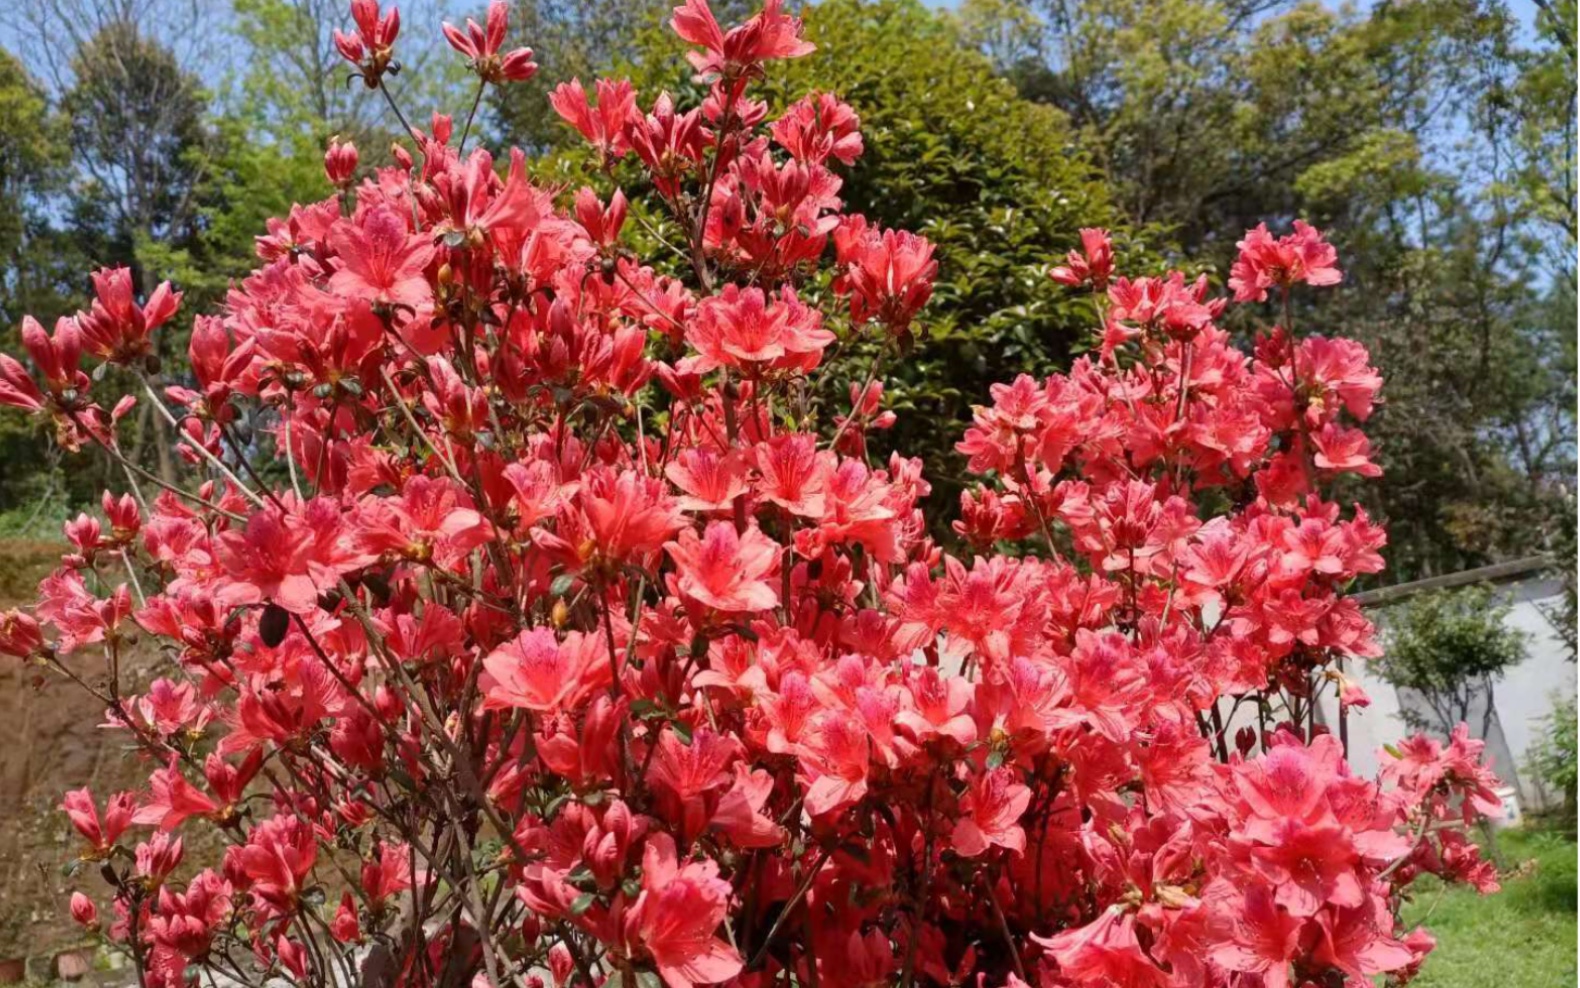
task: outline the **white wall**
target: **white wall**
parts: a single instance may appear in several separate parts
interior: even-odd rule
[[[1560,605],[1560,585],[1552,580],[1533,579],[1503,584],[1498,593],[1512,604],[1506,624],[1527,634],[1526,659],[1508,671],[1492,690],[1497,722],[1488,739],[1489,757],[1506,784],[1517,784],[1522,805],[1527,810],[1545,807],[1561,796],[1543,792],[1540,782],[1524,770],[1526,754],[1541,734],[1555,695],[1574,696],[1576,692],[1576,666],[1545,609]],[[1350,762],[1356,773],[1371,776],[1378,768],[1377,751],[1383,746],[1411,733],[1400,715],[1400,697],[1366,662],[1351,662],[1347,671],[1360,680],[1371,699],[1370,707],[1349,712]],[[1331,692],[1322,699],[1321,712],[1325,724],[1337,725],[1337,703]],[[1386,608],[1368,614],[1378,624],[1386,623]],[[1472,735],[1480,736],[1479,723],[1472,723]]]

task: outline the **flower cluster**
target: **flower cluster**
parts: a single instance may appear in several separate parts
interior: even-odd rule
[[[1376,654],[1373,630],[1344,588],[1382,567],[1383,528],[1323,494],[1337,476],[1376,474],[1363,431],[1381,382],[1358,343],[1271,327],[1244,350],[1217,324],[1229,302],[1205,280],[1118,273],[1108,234],[1092,229],[1051,277],[1092,297],[1101,345],[1063,374],[996,385],[958,445],[981,482],[962,496],[955,551],[929,537],[921,462],[872,452],[869,435],[892,422],[877,375],[832,387],[833,351],[855,342],[900,359],[937,274],[928,241],[842,212],[841,181],[864,150],[856,112],[831,94],[811,94],[774,119],[750,89],[772,62],[812,50],[778,1],[726,31],[702,0],[687,0],[672,20],[707,96],[693,109],[610,80],[559,85],[551,104],[595,149],[602,186],[564,196],[535,184],[519,151],[502,168],[436,116],[387,167],[359,177],[355,148],[337,144],[325,164],[335,196],[293,209],[257,239],[260,266],[192,329],[190,378],[156,385],[147,341],[181,301],[166,285],[138,306],[126,272],[101,272],[92,310],[23,335],[34,369],[0,356],[0,402],[51,420],[66,445],[96,445],[125,469],[128,490],[66,526],[71,547],[30,610],[0,614],[0,652],[54,671],[102,700],[108,722],[149,760],[141,792],[69,793],[62,804],[108,888],[108,938],[130,953],[143,985],[180,986],[210,975],[322,985],[769,985],[1332,986],[1411,976],[1434,941],[1396,925],[1410,879],[1424,873],[1495,887],[1464,826],[1497,806],[1477,741],[1414,739],[1393,750],[1379,779],[1356,776],[1346,763],[1347,717],[1366,700],[1343,667]],[[174,426],[192,484],[166,484],[119,449],[112,412],[97,405],[83,358],[103,360]],[[1339,278],[1331,247],[1300,224],[1292,237],[1248,234],[1230,284],[1241,303]],[[504,53],[500,3],[482,25],[446,33],[486,83],[525,77],[531,52]],[[398,15],[356,0],[357,33],[336,39],[373,89],[391,65]],[[678,238],[627,229],[637,189]],[[97,928],[100,906],[79,891],[70,913]],[[635,246],[674,251],[663,275]],[[1321,695],[1338,697],[1336,722],[1319,717]],[[157,679],[127,671],[157,652]]]

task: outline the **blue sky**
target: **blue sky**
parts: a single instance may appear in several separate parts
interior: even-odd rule
[[[218,87],[236,58],[225,42],[215,45],[216,39],[224,34],[222,25],[230,4],[224,0],[170,0],[174,7],[190,7],[202,24],[178,24],[171,40],[189,50],[181,53],[193,63],[208,84]],[[67,46],[55,44],[41,46],[36,44],[29,29],[29,0],[5,0],[0,7],[0,46],[20,55],[30,71],[45,81],[52,81],[55,75],[43,48],[59,52]],[[486,0],[400,0],[404,36],[422,35],[431,42],[438,43],[437,29],[441,19],[460,20],[470,13],[477,15],[486,6]],[[1505,0],[1519,21],[1526,39],[1530,36],[1538,9],[1534,0]],[[959,0],[922,0],[934,9],[953,9],[959,5]],[[1368,9],[1373,5],[1369,0],[1360,4],[1361,9]],[[83,0],[91,10],[97,0]]]

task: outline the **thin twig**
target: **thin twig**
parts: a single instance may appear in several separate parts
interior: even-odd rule
[[[763,941],[746,966],[748,970],[754,970],[759,966],[778,933],[795,910],[809,890],[821,868],[832,852],[825,848],[809,870],[794,894],[781,911],[767,933]]]

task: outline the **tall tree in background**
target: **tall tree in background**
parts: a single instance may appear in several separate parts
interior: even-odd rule
[[[81,269],[118,263],[132,268],[143,291],[160,280],[173,279],[195,307],[210,304],[253,265],[254,237],[269,216],[284,215],[293,201],[312,201],[323,195],[322,149],[333,134],[357,139],[372,165],[387,160],[389,143],[399,130],[346,85],[342,61],[332,48],[331,31],[345,20],[343,0],[236,0],[231,4],[175,0],[16,0],[0,18],[44,78],[36,82],[0,63],[0,148],[7,191],[13,174],[26,183],[32,209],[7,208],[6,215],[28,223],[31,249],[8,252],[0,270],[0,345],[16,350],[16,321],[21,310],[45,317],[70,312],[82,302]],[[58,499],[56,513],[105,485],[107,479],[60,469],[44,435],[23,430],[0,437],[11,470],[0,484],[0,512],[17,506],[34,518],[34,501]],[[177,469],[161,424],[142,412],[127,422],[127,445],[167,472]],[[456,84],[462,70],[424,72],[413,105],[454,105],[459,99],[440,92]],[[184,326],[171,326],[159,342],[165,372],[180,375],[185,369]],[[49,167],[41,142],[63,149],[69,139],[78,154],[51,153],[58,164]]]
[[[346,83],[342,59],[333,46],[333,31],[344,22],[346,3],[341,0],[233,0],[234,31],[250,53],[240,78],[242,109],[270,136],[317,137],[326,131],[358,136],[378,106]]]
[[[115,22],[103,28],[84,43],[72,63],[74,83],[62,96],[61,107],[84,183],[76,195],[85,222],[95,224],[106,239],[137,241],[178,242],[190,236],[198,210],[198,194],[214,147],[213,134],[205,122],[206,97],[197,78],[182,68],[170,50],[145,35],[134,22]]]
[[[63,309],[78,265],[70,240],[50,223],[48,204],[65,186],[67,175],[65,145],[59,121],[50,111],[44,85],[28,73],[18,58],[0,49],[0,328],[0,349],[19,357],[21,348],[9,330],[28,311],[47,321]],[[25,420],[12,417],[0,422],[0,459],[8,468],[0,471],[0,506],[46,501],[58,493],[59,472],[46,465],[54,455],[43,433]]]
[[[44,248],[50,232],[47,202],[65,187],[67,175],[65,146],[59,120],[51,114],[44,86],[29,74],[18,59],[0,49],[0,325],[13,326],[25,311],[51,315],[57,307],[48,303],[57,289],[47,260],[52,251]]]
[[[75,226],[101,247],[94,253],[129,260],[138,288],[145,297],[161,279],[157,267],[158,247],[175,248],[194,238],[199,211],[199,198],[217,142],[205,119],[206,97],[197,78],[182,68],[170,50],[144,34],[134,21],[112,21],[84,42],[71,62],[73,85],[62,95],[61,106],[81,178],[72,202]],[[134,455],[152,444],[162,479],[171,483],[177,470],[167,426],[145,407],[138,418]],[[179,351],[170,333],[158,334],[157,354],[161,359]]]
[[[160,268],[203,304],[222,293],[231,278],[241,276],[254,265],[254,236],[269,217],[286,215],[292,203],[316,200],[323,192],[322,154],[331,137],[349,138],[370,149],[388,141],[391,131],[375,128],[366,101],[346,85],[340,57],[333,47],[331,30],[342,22],[345,4],[338,0],[234,0],[228,25],[239,53],[206,112],[215,140],[199,190],[200,221],[189,238],[144,251],[157,254]]]
[[[1576,27],[1577,9],[1575,0],[1535,0],[1538,10],[1534,25],[1540,43],[1533,49],[1522,53],[1518,76],[1511,95],[1519,159],[1517,182],[1534,215],[1549,226],[1555,251],[1550,265],[1566,282],[1572,296],[1576,282],[1575,254],[1577,217],[1576,160]]]
[[[202,193],[203,220],[194,242],[167,259],[168,276],[198,293],[197,304],[224,291],[229,281],[254,267],[254,236],[270,217],[285,216],[293,203],[316,201],[324,192],[323,152],[332,139],[355,143],[363,165],[370,168],[391,163],[391,142],[407,138],[383,101],[367,99],[359,81],[348,78],[345,61],[334,48],[333,32],[346,25],[346,0],[231,0],[226,27],[236,50],[208,115],[220,139]],[[428,108],[461,106],[472,95],[465,65],[442,55],[446,48],[440,41],[431,1],[405,5],[410,22],[401,29],[413,61],[390,82],[418,126],[428,127]]]
[[[221,101],[223,114],[246,123],[251,139],[317,160],[322,154],[325,141],[333,135],[356,140],[383,162],[389,140],[403,135],[382,100],[367,100],[359,82],[348,81],[345,63],[333,47],[333,31],[346,25],[346,0],[231,0],[229,30],[240,48],[234,64],[234,83]],[[429,109],[462,105],[471,94],[465,66],[445,57],[435,27],[438,18],[423,15],[434,3],[403,4],[406,19],[401,36],[412,43],[402,49],[403,69],[391,83],[408,109],[422,118],[410,122],[424,127]]]
[[[503,128],[513,142],[525,148],[542,150],[567,144],[562,123],[549,106],[548,93],[559,83],[576,77],[588,82],[599,72],[640,58],[639,42],[644,38],[661,43],[650,31],[661,24],[673,3],[668,0],[517,0],[511,23],[520,25],[521,38],[532,45],[542,69],[535,78],[513,88],[497,90],[495,108]],[[714,8],[722,23],[730,23],[743,3],[720,3]]]
[[[1454,127],[1444,107],[1469,90],[1479,67],[1507,47],[1510,24],[1500,13],[1477,10],[1473,0],[1431,0],[1403,5],[1380,4],[1367,16],[1317,3],[1282,0],[1036,0],[964,0],[959,17],[963,39],[998,55],[1000,67],[1027,97],[1065,109],[1134,224],[1169,223],[1185,246],[1214,245],[1227,256],[1234,244],[1222,243],[1231,225],[1286,214],[1301,202],[1296,185],[1308,169],[1340,159],[1381,157],[1378,168],[1390,167],[1401,143],[1447,146]]]
[[[199,210],[199,193],[217,144],[207,119],[209,95],[190,66],[219,54],[212,42],[213,6],[190,0],[17,0],[7,11],[11,28],[53,90],[57,112],[73,151],[64,211],[98,263],[134,263],[141,243],[177,243],[191,235]],[[146,283],[153,273],[138,272]]]
[[[144,294],[159,280],[160,253],[193,238],[201,218],[200,195],[216,141],[207,120],[207,95],[176,47],[191,56],[200,50],[209,7],[183,0],[19,0],[0,12],[15,39],[28,53],[27,67],[42,74],[42,84],[34,88],[38,115],[21,123],[17,133],[52,134],[73,151],[59,169],[38,171],[49,180],[35,189],[36,199],[28,213],[30,243],[7,262],[3,282],[31,300],[26,307],[40,317],[68,312],[81,302],[84,288],[70,272],[86,264],[129,266]],[[11,473],[27,479],[0,485],[0,508],[12,506],[22,497],[61,497],[61,505],[78,502],[105,479],[59,468],[58,454],[37,434],[18,438]],[[127,445],[168,479],[177,473],[166,426],[145,412],[125,423]],[[180,341],[161,340],[162,356],[183,351]],[[15,347],[14,322],[7,322],[6,346]],[[170,30],[177,23],[191,29],[183,34]]]
[[[813,54],[788,64],[759,90],[778,109],[809,89],[829,92],[848,102],[860,116],[865,149],[851,167],[839,166],[846,208],[882,225],[915,229],[936,245],[939,276],[924,324],[925,335],[896,366],[884,368],[887,404],[899,413],[895,431],[879,439],[925,455],[936,502],[953,502],[959,494],[963,460],[954,452],[952,431],[939,423],[963,423],[990,383],[1024,373],[1042,374],[1067,365],[1090,320],[1090,304],[1059,289],[1045,276],[1055,249],[1077,242],[1081,226],[1124,226],[1062,112],[1019,97],[986,57],[960,45],[952,24],[915,0],[829,0],[805,7],[806,36],[819,47]],[[677,59],[678,46],[670,32],[654,30],[626,53],[586,48],[635,84],[644,110],[665,90],[684,106],[700,104],[705,93]],[[503,92],[498,114],[509,141],[544,146],[576,141],[575,132],[548,109],[541,94],[524,85]],[[874,352],[858,341],[842,347],[823,381],[828,397],[862,383],[873,363]],[[538,173],[544,181],[599,182],[590,157],[578,149],[551,154]],[[555,48],[545,47],[543,76],[555,76]],[[1134,254],[1147,245],[1135,237],[1124,237],[1123,251]],[[633,11],[647,0],[629,0]]]

